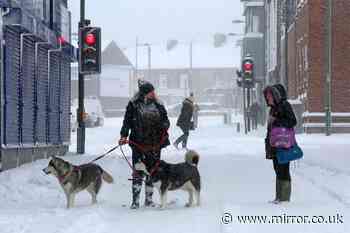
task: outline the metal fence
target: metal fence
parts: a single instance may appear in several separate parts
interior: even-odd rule
[[[1,143],[0,158],[1,165],[0,169],[4,170],[18,166],[24,163],[47,157],[51,155],[62,155],[67,151],[70,140],[70,88],[71,71],[70,64],[72,60],[71,49],[65,49],[53,42],[52,37],[53,33],[41,24],[33,20],[36,25],[33,30],[20,23],[12,24],[14,17],[9,21],[3,20],[1,35],[2,44],[1,49],[2,64],[0,85],[1,89],[1,135],[0,139]]]

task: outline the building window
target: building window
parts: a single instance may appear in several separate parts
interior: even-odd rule
[[[188,87],[188,74],[181,74],[180,77],[180,88],[183,89],[187,89]]]
[[[214,76],[215,83],[214,86],[216,88],[221,88],[225,87],[225,84],[221,74],[219,73],[215,73]]]
[[[303,50],[304,54],[304,69],[305,71],[308,70],[308,49],[307,45],[305,45]]]
[[[259,32],[259,17],[257,16],[253,16],[252,25],[252,32],[257,33]]]
[[[166,89],[168,87],[167,80],[167,75],[165,74],[160,74],[159,83],[159,88],[162,89]]]

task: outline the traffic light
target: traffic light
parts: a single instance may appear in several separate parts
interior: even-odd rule
[[[82,27],[79,33],[80,53],[79,55],[80,71],[83,74],[96,74],[101,73],[101,28],[95,27]]]
[[[243,79],[247,87],[252,87],[254,84],[254,62],[251,56],[247,55],[243,60],[242,63],[242,67]]]
[[[236,80],[237,84],[238,87],[242,87],[242,72],[238,70],[236,70],[236,74],[237,76]]]

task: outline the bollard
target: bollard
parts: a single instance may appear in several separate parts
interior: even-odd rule
[[[240,132],[240,122],[237,122],[236,125],[236,130],[239,134]]]

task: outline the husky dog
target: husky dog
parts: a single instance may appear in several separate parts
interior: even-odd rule
[[[196,205],[199,206],[200,204],[200,191],[201,187],[200,176],[197,165],[199,161],[199,154],[193,150],[188,150],[185,155],[185,162],[177,164],[170,164],[162,160],[154,161],[151,165],[146,163],[140,162],[134,166],[137,167],[150,177],[152,183],[157,187],[160,194],[161,204],[160,208],[165,208],[167,200],[167,192],[180,189],[187,191],[189,195],[189,200],[185,207],[192,207],[195,195],[196,200]]]
[[[113,183],[113,177],[99,166],[93,163],[89,164],[85,164],[78,166],[73,165],[68,162],[56,157],[52,157],[47,167],[42,170],[48,175],[51,174],[58,178],[59,182],[63,189],[66,195],[67,201],[67,208],[73,207],[74,203],[75,194],[81,191],[86,190],[91,194],[92,198],[92,204],[97,203],[97,195],[101,187],[102,183],[102,179],[108,183]]]

